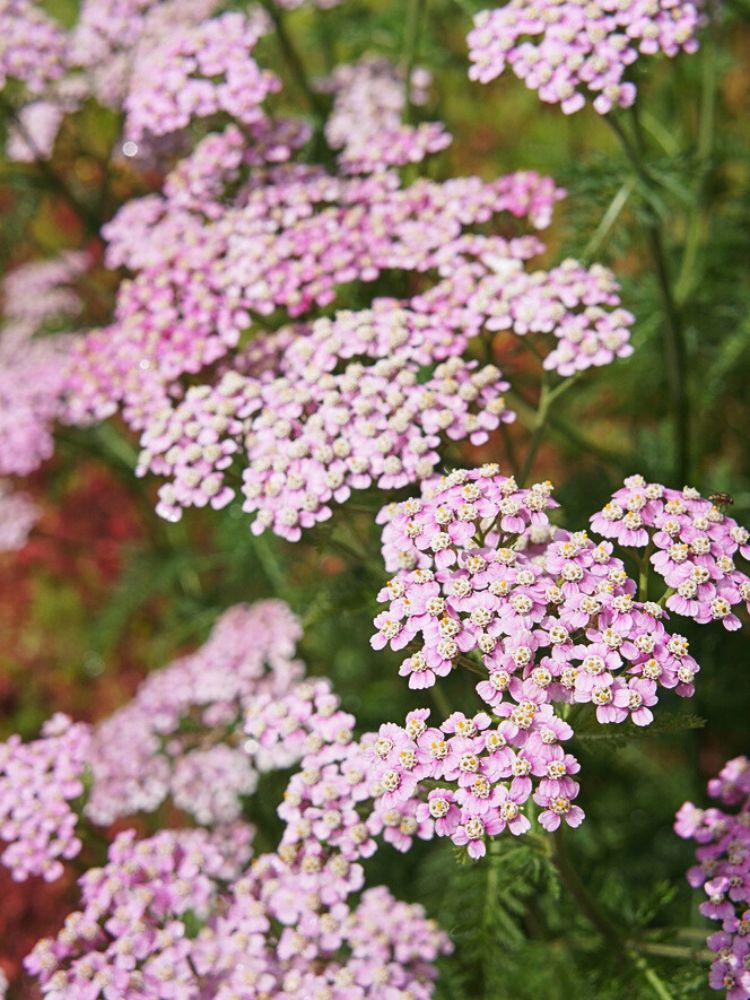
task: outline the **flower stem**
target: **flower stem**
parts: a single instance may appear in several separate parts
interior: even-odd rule
[[[300,90],[304,95],[314,115],[323,122],[326,116],[326,108],[321,96],[312,87],[309,75],[288,31],[281,11],[277,8],[271,0],[261,0],[263,6],[274,25],[280,49],[291,74]]]
[[[518,485],[523,486],[528,478],[543,437],[549,408],[549,389],[545,380],[542,385],[541,394],[531,437],[518,478]]]
[[[414,118],[414,108],[412,100],[412,76],[418,56],[419,44],[422,24],[426,6],[426,0],[408,0],[408,6],[404,38],[402,60],[402,69],[404,93],[404,120],[408,123],[412,123]]]
[[[618,190],[610,203],[594,233],[581,254],[582,262],[589,263],[606,239],[626,205],[632,193],[634,185],[633,180],[629,179]]]
[[[588,890],[572,864],[566,852],[561,828],[552,835],[553,847],[553,858],[562,882],[576,902],[584,915],[607,943],[627,960],[644,977],[659,1000],[673,1000],[671,993],[656,972],[649,966],[644,957],[635,950],[620,934],[617,928]]]
[[[664,244],[661,222],[653,203],[654,182],[642,159],[643,145],[637,117],[634,115],[635,140],[632,139],[616,117],[610,115],[604,117],[616,134],[642,186],[646,219],[644,230],[659,289],[664,319],[664,347],[673,427],[674,475],[680,483],[687,482],[690,472],[690,416],[687,386],[687,352],[681,314],[674,297]]]
[[[517,479],[519,487],[524,485],[531,471],[545,432],[552,403],[567,390],[577,379],[577,375],[566,379],[552,389],[545,378],[542,383],[541,393],[534,421],[531,438]]]
[[[46,181],[48,185],[66,200],[90,235],[99,238],[100,221],[89,206],[77,196],[63,176],[56,171],[39,148],[13,106],[4,97],[0,97],[0,107],[8,116],[33,155],[33,166]]]

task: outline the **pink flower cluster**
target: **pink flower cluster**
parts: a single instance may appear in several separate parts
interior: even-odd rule
[[[4,88],[9,78],[22,82],[33,95],[41,94],[65,73],[67,60],[67,42],[66,33],[62,25],[46,14],[40,5],[32,0],[3,0],[0,10],[0,91]]]
[[[645,481],[642,476],[631,476],[603,509],[591,517],[592,530],[626,548],[647,549],[650,563],[670,589],[666,607],[675,613],[703,624],[718,620],[729,630],[739,629],[742,625],[732,609],[743,602],[750,611],[750,577],[736,566],[737,559],[750,560],[750,532],[725,513],[720,500],[704,499],[694,488],[686,487],[680,491]]]
[[[172,31],[197,26],[214,13],[218,5],[216,0],[82,0],[79,17],[70,37],[70,62],[83,69],[95,95],[100,102],[110,107],[119,108],[128,92],[135,62],[161,43]]]
[[[342,874],[357,881],[362,878],[357,862],[372,855],[377,846],[374,838],[382,834],[384,840],[403,853],[410,848],[415,837],[431,839],[434,834],[434,824],[430,818],[417,819],[420,797],[404,795],[397,802],[381,798],[383,790],[373,773],[371,748],[376,735],[368,734],[357,744],[338,723],[333,738],[331,725],[323,715],[309,723],[311,737],[297,773],[292,777],[278,812],[286,825],[279,850],[283,858],[304,868],[320,866],[321,850],[327,856],[331,853]]]
[[[476,238],[462,236],[463,228],[487,222],[505,211],[544,226],[560,193],[548,179],[527,173],[485,184],[476,178],[460,178],[440,184],[423,179],[404,189],[392,172],[363,179],[339,179],[317,168],[290,164],[255,170],[248,184],[239,190],[233,203],[217,215],[215,195],[210,202],[211,223],[201,213],[176,210],[169,200],[154,196],[129,204],[104,231],[110,242],[108,262],[137,271],[135,278],[121,285],[114,326],[88,334],[77,349],[70,380],[71,420],[102,419],[124,402],[127,422],[142,430],[161,401],[167,404],[179,376],[215,362],[253,332],[267,337],[267,327],[252,316],[268,316],[280,308],[294,319],[334,303],[339,286],[373,281],[385,270],[450,273],[465,267]],[[517,248],[498,237],[488,241],[506,256]],[[234,171],[238,152],[232,147],[229,169]],[[201,170],[202,184],[211,183]],[[527,243],[517,249],[528,255]]]
[[[4,277],[2,284],[3,312],[8,320],[33,322],[39,329],[49,319],[74,318],[80,313],[82,304],[80,296],[73,287],[77,279],[84,274],[90,265],[89,254],[78,251],[69,251],[50,259],[33,261],[15,268]]]
[[[295,645],[300,635],[299,624],[284,603],[267,600],[251,606],[237,606],[226,611],[201,649],[150,675],[131,702],[96,727],[93,735],[91,761],[92,785],[84,812],[94,822],[103,826],[122,816],[154,811],[167,797],[203,825],[234,822],[240,816],[243,798],[255,790],[258,770],[290,766],[303,751],[292,738],[275,747],[251,754],[243,743],[240,725],[249,704],[263,704],[265,712],[276,713],[287,698],[295,698],[295,687],[305,669],[295,657]]]
[[[37,977],[46,1000],[91,1000],[96,997],[150,1000],[166,996],[189,1000],[230,1000],[235,997],[268,996],[282,1000],[319,996],[370,998],[405,996],[429,1000],[435,975],[434,960],[450,948],[446,937],[418,906],[400,903],[383,887],[366,890],[356,906],[346,904],[353,887],[342,883],[339,869],[299,870],[273,854],[260,857],[240,879],[238,863],[229,861],[204,830],[164,831],[147,840],[135,841],[132,831],[120,834],[110,848],[108,864],[81,877],[83,908],[69,916],[57,938],[40,940],[25,962],[27,970]]]
[[[319,868],[290,865],[275,854],[261,856],[248,874],[233,887],[227,913],[196,939],[194,963],[197,971],[214,982],[210,995],[217,1000],[231,1000],[236,997],[265,996],[286,1000],[307,997],[355,998],[361,1000],[404,997],[427,1000],[432,997],[436,958],[450,950],[449,941],[419,905],[398,902],[384,886],[365,890],[356,906],[346,900],[353,890],[343,877],[341,864]]]
[[[530,828],[521,808],[530,797],[543,809],[538,821],[545,829],[555,829],[562,817],[577,826],[583,815],[574,803],[578,762],[559,745],[574,734],[567,720],[571,706],[592,705],[596,722],[650,725],[661,688],[689,698],[699,666],[690,654],[687,639],[666,629],[666,613],[658,602],[636,599],[636,586],[607,540],[594,545],[585,532],[565,532],[550,525],[547,512],[555,506],[549,482],[522,489],[491,464],[471,471],[459,470],[423,486],[422,496],[385,508],[381,513],[385,566],[396,573],[377,597],[389,607],[376,617],[372,647],[406,651],[399,671],[415,689],[428,688],[460,666],[480,676],[475,690],[487,707],[471,720],[456,712],[438,728],[427,728],[424,718],[381,728],[382,762],[379,773],[386,802],[412,798],[423,780],[439,781],[437,812],[421,811],[422,816],[442,819],[435,832],[469,844],[471,856],[484,854],[484,839],[509,827],[514,834]]]
[[[295,10],[305,6],[312,6],[321,10],[332,9],[340,4],[343,0],[274,0],[275,5],[284,10]]]
[[[9,487],[7,483],[0,480],[0,552],[14,551],[23,547],[39,517],[40,512],[38,506],[27,494],[15,491]]]
[[[190,934],[191,923],[207,920],[216,907],[222,883],[238,875],[244,859],[242,849],[234,851],[232,860],[224,856],[209,834],[200,830],[162,831],[148,840],[136,841],[134,831],[121,832],[110,846],[108,860],[104,867],[91,869],[80,878],[83,908],[70,914],[57,938],[40,940],[25,961],[27,971],[38,977],[43,996],[51,1000],[91,1000],[98,997],[150,1000],[167,995],[184,1000],[197,1000],[205,996],[190,960],[194,946]]]
[[[579,762],[559,745],[573,736],[573,729],[553,712],[551,706],[525,701],[511,706],[498,707],[499,722],[483,711],[468,719],[462,712],[453,712],[439,728],[428,725],[429,710],[417,710],[408,715],[404,727],[391,723],[383,724],[371,748],[380,808],[397,808],[417,798],[414,825],[416,829],[425,824],[439,836],[450,837],[457,846],[466,846],[469,857],[477,859],[486,854],[486,838],[498,836],[506,830],[516,836],[528,833],[532,824],[523,811],[524,804],[532,797],[539,809],[538,822],[547,831],[555,831],[563,820],[571,827],[578,827],[585,817],[582,809],[574,803],[580,788],[573,776],[580,770]],[[430,787],[425,798],[416,794]]]
[[[171,794],[211,829],[166,831],[138,843],[132,830],[118,835],[110,847],[107,865],[81,877],[82,908],[69,916],[57,937],[40,941],[25,961],[48,1000],[178,997],[182,1000],[226,1000],[248,996],[291,998],[323,995],[378,1000],[390,996],[430,1000],[436,975],[435,960],[450,950],[449,940],[418,906],[397,902],[383,886],[365,890],[356,904],[351,898],[365,884],[361,860],[374,852],[377,832],[403,850],[418,836],[432,836],[433,819],[418,817],[419,803],[373,801],[371,752],[353,740],[354,718],[342,711],[326,680],[297,680],[301,666],[292,658],[299,633],[296,621],[278,601],[228,611],[203,649],[150,678],[136,697],[129,727],[102,724],[84,757],[89,759],[94,778],[86,813],[100,824],[127,812],[156,809],[163,797],[162,777],[148,755],[178,764],[195,753],[184,744],[188,732],[207,753],[243,754],[260,768],[284,767],[301,759],[278,811],[286,826],[278,852],[261,856],[248,868],[253,829],[221,806],[245,791],[236,787],[231,756],[216,757],[211,774],[190,772]],[[133,725],[139,711],[147,722]]]
[[[496,266],[497,273],[481,279],[468,303],[468,309],[483,319],[485,329],[492,332],[511,331],[519,337],[537,334],[553,335],[559,343],[544,357],[543,367],[566,377],[589,368],[606,365],[618,358],[627,358],[634,352],[630,342],[630,329],[635,316],[619,307],[618,285],[611,271],[597,264],[587,269],[571,258],[549,271],[525,272],[520,260],[511,258]]]
[[[513,419],[502,394],[507,385],[496,367],[454,357],[463,347],[460,337],[429,318],[383,302],[381,307],[318,320],[307,335],[294,337],[277,369],[258,378],[229,372],[213,391],[207,386],[189,389],[184,401],[159,420],[157,414],[145,434],[138,472],[152,471],[175,479],[160,490],[159,513],[174,520],[185,506],[224,506],[234,494],[222,475],[236,453],[244,449],[247,465],[243,473],[244,510],[257,513],[252,529],[258,534],[268,527],[292,541],[299,540],[301,530],[331,516],[331,502],[344,502],[353,490],[376,484],[383,489],[396,488],[431,475],[440,457],[437,448],[442,434],[455,441],[467,438],[480,445],[500,423]]]
[[[160,44],[151,49],[134,65],[132,82],[124,103],[126,115],[125,136],[135,142],[146,136],[159,136],[185,129],[193,119],[225,113],[244,125],[253,125],[264,117],[261,105],[269,93],[280,88],[279,81],[272,73],[260,69],[250,54],[265,29],[265,19],[247,18],[236,12],[230,12],[192,27],[171,31]]]
[[[415,127],[402,124],[405,99],[403,77],[388,59],[367,56],[355,65],[339,65],[331,76],[319,82],[318,89],[334,96],[333,107],[326,123],[326,137],[331,147],[340,151],[339,164],[344,173],[373,173],[409,163],[421,162],[427,155],[438,152],[450,144],[451,138],[440,122],[423,123]],[[418,69],[412,73],[411,98],[414,104],[425,103],[429,74]]]
[[[24,744],[17,735],[0,745],[0,840],[7,845],[0,855],[0,860],[18,882],[39,875],[50,882],[59,878],[63,870],[62,859],[70,859],[79,853],[82,844],[76,835],[77,816],[71,803],[84,794],[83,774],[90,761],[91,732],[89,726],[79,723],[74,724],[65,716],[58,714],[46,722],[40,739]]]
[[[696,865],[687,872],[688,882],[695,888],[703,887],[707,899],[699,907],[703,915],[721,924],[721,929],[708,937],[707,945],[716,956],[711,966],[709,981],[713,989],[725,991],[728,1000],[748,1000],[750,996],[750,761],[744,756],[728,761],[717,777],[708,782],[708,793],[724,807],[714,806],[704,809],[687,802],[679,809],[674,829],[680,837],[697,841]]]
[[[71,286],[88,265],[87,254],[68,253],[54,260],[30,263],[11,271],[3,281],[4,312],[8,321],[0,330],[0,475],[25,475],[35,470],[53,452],[52,425],[63,413],[63,396],[67,386],[68,362],[72,341],[68,336],[34,336],[50,321],[65,321],[77,315],[81,306],[80,298]]]
[[[700,5],[692,0],[577,0],[513,0],[504,6],[480,12],[468,37],[472,79],[487,83],[502,74],[507,66],[547,103],[559,103],[566,114],[578,111],[593,97],[593,107],[599,114],[607,114],[614,107],[628,107],[635,102],[636,86],[627,79],[627,69],[641,56],[662,53],[672,58],[681,51],[692,53],[698,49],[696,34],[701,22]]]

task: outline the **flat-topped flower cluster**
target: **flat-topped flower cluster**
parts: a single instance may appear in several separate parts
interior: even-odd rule
[[[671,630],[666,608],[700,623],[724,618],[747,590],[747,578],[731,559],[746,547],[747,532],[717,506],[688,487],[680,493],[632,476],[604,511],[592,517],[592,527],[614,537],[626,548],[647,545],[649,525],[658,550],[650,559],[660,577],[674,572],[674,546],[681,546],[693,562],[679,571],[681,580],[697,567],[704,577],[699,599],[690,602],[666,589],[657,602],[639,590],[609,541],[595,543],[585,531],[571,533],[552,526],[547,515],[556,505],[549,482],[521,488],[492,464],[479,469],[458,470],[423,487],[422,495],[382,510],[384,563],[395,575],[377,596],[388,608],[376,617],[372,646],[406,652],[399,671],[414,689],[428,688],[458,668],[480,677],[473,685],[485,708],[471,719],[456,712],[437,729],[411,723],[381,728],[380,773],[386,801],[414,796],[422,781],[439,785],[429,793],[438,833],[470,845],[472,856],[484,854],[484,834],[523,833],[531,827],[520,807],[531,798],[543,809],[538,821],[547,829],[557,828],[561,817],[576,826],[584,816],[573,801],[578,793],[578,761],[560,745],[575,735],[572,724],[589,704],[597,723],[649,725],[662,690],[691,697],[699,667],[684,636]]]

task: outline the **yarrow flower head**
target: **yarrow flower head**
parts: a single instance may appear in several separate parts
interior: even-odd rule
[[[59,713],[46,723],[40,738],[25,745],[17,735],[0,745],[0,842],[7,844],[0,855],[0,860],[18,882],[33,876],[41,876],[50,883],[60,877],[63,871],[63,861],[75,857],[82,847],[76,832],[77,816],[71,803],[84,793],[83,775],[90,761],[91,732],[87,725],[73,722]]]
[[[125,138],[136,142],[145,136],[159,136],[185,129],[193,117],[207,117],[223,112],[244,125],[253,125],[263,118],[261,106],[267,95],[281,86],[274,75],[259,68],[249,54],[266,28],[265,18],[245,18],[241,13],[230,12],[192,27],[170,33],[163,42],[147,52],[141,66],[136,60],[132,84],[125,102],[126,119]]]
[[[744,756],[728,761],[717,777],[708,782],[708,794],[720,804],[703,809],[687,801],[678,812],[674,828],[679,837],[696,841],[696,865],[687,872],[687,879],[693,888],[703,888],[706,898],[699,908],[703,915],[720,924],[720,930],[708,936],[707,946],[716,956],[711,966],[709,982],[713,989],[725,991],[728,1000],[747,1000],[750,995],[750,761]]]
[[[654,570],[671,589],[665,606],[673,612],[702,624],[720,620],[729,631],[739,629],[742,623],[732,609],[743,603],[750,611],[750,576],[737,566],[737,560],[750,560],[750,532],[727,515],[720,501],[704,498],[694,488],[686,487],[680,491],[645,481],[641,475],[630,476],[603,509],[591,517],[593,531],[626,547],[656,549],[649,558]]]
[[[383,526],[383,551],[386,567],[396,574],[377,596],[387,607],[376,619],[372,646],[406,652],[399,671],[414,689],[428,688],[453,671],[464,667],[480,677],[474,688],[486,707],[472,721],[457,716],[409,741],[400,765],[392,756],[403,746],[404,734],[383,733],[383,785],[390,800],[419,796],[422,777],[447,782],[432,813],[429,799],[418,815],[442,821],[435,831],[467,846],[472,857],[485,851],[485,839],[507,828],[517,834],[529,829],[521,806],[531,795],[543,809],[538,820],[545,829],[555,829],[563,819],[575,826],[584,817],[573,801],[578,793],[578,762],[560,745],[574,734],[556,706],[589,705],[597,723],[649,726],[662,689],[690,697],[699,666],[690,654],[687,638],[667,630],[668,616],[659,603],[637,599],[637,588],[608,540],[597,544],[584,532],[566,532],[551,525],[548,514],[555,506],[549,482],[522,489],[493,464],[470,470],[458,470],[423,484],[422,495],[383,509],[378,519]]]
[[[91,760],[92,785],[85,810],[89,819],[104,826],[119,817],[156,809],[167,797],[202,824],[228,823],[239,819],[243,798],[255,790],[258,770],[289,766],[304,752],[303,738],[286,731],[289,741],[277,747],[269,745],[251,754],[241,740],[227,740],[227,735],[240,725],[248,704],[262,704],[266,713],[278,712],[305,671],[294,655],[300,625],[283,602],[267,601],[249,607],[237,606],[224,613],[204,647],[149,676],[132,701],[94,729]]]
[[[29,0],[4,0],[0,6],[0,91],[4,88],[9,78],[19,81],[33,94],[40,95],[52,83],[60,79],[65,72],[67,64],[67,34],[62,25],[46,14],[39,4]]]
[[[318,83],[318,89],[334,96],[333,108],[326,124],[326,138],[333,149],[341,150],[338,162],[345,173],[370,173],[423,160],[427,155],[438,152],[450,144],[451,138],[439,121],[412,126],[401,123],[406,99],[403,76],[387,59],[368,57],[356,64],[338,66],[332,75]],[[412,72],[410,97],[413,104],[425,103],[430,74],[418,68]]]
[[[344,502],[353,490],[375,484],[384,489],[396,488],[432,474],[439,459],[438,446],[441,436],[481,444],[500,423],[514,419],[502,396],[507,385],[496,367],[445,356],[461,350],[460,340],[449,330],[427,317],[385,304],[378,310],[339,314],[332,320],[318,319],[307,336],[291,338],[279,366],[284,375],[241,376],[234,371],[226,375],[213,393],[206,386],[189,391],[183,403],[144,434],[140,472],[172,473],[175,481],[160,490],[160,512],[173,519],[179,516],[181,506],[224,506],[234,496],[222,473],[242,449],[249,463],[243,474],[244,510],[257,513],[253,528],[258,534],[268,527],[295,542],[303,529],[331,516],[331,502]],[[420,370],[430,364],[432,375],[420,381]]]
[[[702,18],[699,4],[690,0],[629,0],[619,3],[608,0],[592,3],[587,0],[512,0],[507,5],[478,13],[468,39],[472,79],[487,83],[501,75],[507,67],[545,102],[559,104],[565,114],[570,114],[584,107],[588,97],[597,113],[606,114],[614,107],[629,107],[636,100],[636,85],[627,78],[627,69],[641,57],[662,53],[672,58],[682,51],[693,54],[698,48],[697,34]]]
[[[145,998],[159,995],[166,981],[180,996],[197,1000],[201,989],[190,961],[192,947],[187,921],[206,920],[214,910],[222,883],[236,877],[245,859],[239,851],[230,861],[212,841],[210,834],[199,830],[163,831],[148,840],[137,841],[133,830],[119,834],[109,848],[107,864],[90,870],[81,877],[82,909],[70,914],[56,939],[41,939],[25,961],[27,971],[38,977],[43,996],[76,1000],[103,994]]]
[[[68,373],[68,363],[73,340],[70,335],[41,336],[48,324],[64,324],[79,315],[82,301],[73,286],[88,265],[88,254],[69,253],[52,260],[32,262],[10,271],[2,285],[6,323],[0,327],[0,475],[26,475],[34,470],[53,453],[52,429],[54,422],[63,416]]]
[[[361,860],[374,852],[378,833],[404,851],[415,836],[432,837],[434,820],[417,816],[418,800],[382,803],[366,747],[378,741],[372,733],[361,744],[353,738],[354,718],[343,711],[327,680],[299,680],[300,665],[291,659],[299,632],[295,618],[277,601],[229,611],[203,649],[150,678],[132,706],[99,727],[87,754],[94,777],[86,815],[101,824],[127,812],[156,809],[168,787],[176,804],[191,812],[207,829],[167,830],[139,842],[132,830],[117,834],[103,867],[88,871],[81,879],[82,906],[67,918],[57,938],[40,940],[24,963],[49,1000],[90,1000],[94,995],[155,998],[168,983],[170,994],[187,1000],[226,999],[257,994],[284,998],[324,995],[372,997],[409,995],[430,1000],[436,975],[435,959],[451,950],[450,942],[420,906],[400,903],[382,886],[365,890]],[[278,811],[286,826],[277,852],[258,857],[249,868],[253,830],[237,816],[236,797],[251,790],[236,784],[237,754],[264,770],[299,762]],[[419,711],[407,718],[406,740],[425,731],[428,713]],[[197,749],[185,745],[185,732],[198,738]]]

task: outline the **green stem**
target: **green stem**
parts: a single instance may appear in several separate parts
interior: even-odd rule
[[[553,834],[553,858],[562,882],[578,905],[581,911],[609,945],[631,963],[649,984],[654,994],[661,1000],[673,1000],[671,993],[658,975],[640,954],[623,939],[616,926],[591,895],[567,856],[561,829]]]
[[[692,962],[699,961],[712,961],[715,955],[706,948],[697,948],[681,945],[672,945],[655,942],[647,942],[639,941],[636,948],[641,952],[655,956],[687,960]]]
[[[707,182],[710,172],[710,162],[714,137],[717,82],[717,46],[714,32],[710,30],[703,47],[700,115],[696,148],[699,170],[695,209],[690,216],[679,274],[675,286],[675,297],[680,304],[685,304],[692,292],[697,281],[696,268],[701,240],[704,228],[706,211],[705,200]]]
[[[582,253],[582,261],[587,264],[599,249],[619,217],[631,195],[634,187],[632,179],[625,182],[616,193],[601,220],[597,228]]]
[[[501,431],[507,459],[514,476],[518,479],[520,473],[520,469],[515,451],[515,448],[507,424],[501,424]]]
[[[541,395],[536,415],[535,424],[518,478],[518,485],[523,486],[527,479],[532,467],[543,437],[546,423],[549,405],[549,391],[546,381],[542,385]]]
[[[673,294],[660,220],[651,197],[655,184],[642,159],[643,147],[637,116],[633,118],[636,137],[634,142],[615,116],[604,116],[618,137],[636,175],[642,184],[647,220],[644,225],[646,239],[657,280],[664,318],[664,344],[672,423],[674,458],[674,473],[677,480],[683,483],[689,479],[690,465],[690,414],[687,387],[687,351],[681,315]]]
[[[411,124],[414,119],[414,107],[412,101],[412,78],[418,55],[421,29],[426,6],[426,0],[408,0],[408,4],[401,65],[402,69],[404,93],[404,121]]]
[[[39,174],[44,177],[48,184],[67,201],[91,236],[99,237],[100,222],[89,207],[83,202],[78,197],[68,184],[66,179],[53,168],[47,159],[41,152],[12,105],[4,98],[0,96],[0,107],[12,120],[14,125],[33,154],[33,165]]]
[[[554,401],[571,387],[577,379],[577,375],[565,380],[551,389],[545,379],[542,383],[541,394],[534,421],[531,438],[517,480],[519,486],[523,486],[529,475],[544,435],[551,407]]]
[[[314,115],[323,122],[326,116],[325,104],[321,96],[312,88],[309,75],[288,31],[281,11],[275,5],[272,0],[260,0],[274,25],[280,49],[287,65],[297,85],[305,97]]]
[[[648,591],[649,573],[651,549],[649,545],[645,550],[640,560],[639,569],[639,575],[638,596],[639,600],[644,602],[648,600]]]
[[[453,712],[453,708],[443,689],[438,684],[434,684],[429,690],[430,697],[434,702],[437,709],[445,721]]]

